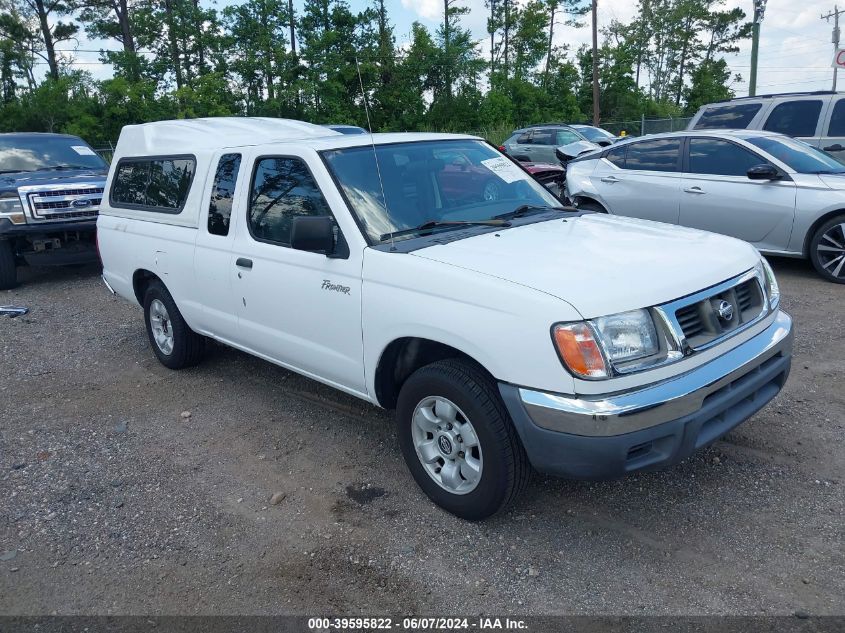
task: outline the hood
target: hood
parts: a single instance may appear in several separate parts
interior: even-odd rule
[[[23,186],[66,183],[72,184],[76,181],[83,181],[100,180],[105,181],[108,172],[94,169],[87,169],[83,170],[64,170],[10,173],[0,174],[0,190],[13,190]]]
[[[602,147],[589,141],[583,140],[560,146],[556,150],[556,156],[563,160],[569,160],[582,154],[602,149]]]
[[[822,174],[817,176],[824,184],[832,189],[839,190],[845,189],[845,174]]]
[[[531,173],[546,171],[564,172],[565,170],[560,164],[540,163],[530,162],[526,162],[521,164]]]
[[[753,268],[759,260],[758,252],[745,242],[716,234],[649,221],[596,214],[589,214],[525,225],[417,250],[414,255],[514,282],[554,296],[571,304],[585,319],[656,305],[685,296],[716,284]]]

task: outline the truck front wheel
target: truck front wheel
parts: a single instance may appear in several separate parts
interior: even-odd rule
[[[17,278],[15,257],[11,242],[3,239],[0,243],[0,290],[4,290],[14,288],[17,284]]]
[[[146,290],[144,297],[144,305],[146,328],[152,349],[161,363],[171,369],[181,369],[195,365],[201,360],[204,350],[204,338],[192,331],[185,321],[168,291],[160,281],[152,281]]]
[[[397,405],[399,443],[405,460],[415,480],[432,501],[456,516],[469,520],[482,520],[502,510],[523,491],[529,479],[530,465],[493,380],[472,364],[456,359],[448,359],[424,366],[411,375],[402,386]]]

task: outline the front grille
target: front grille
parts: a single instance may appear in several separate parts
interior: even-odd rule
[[[693,349],[709,346],[733,331],[758,319],[764,311],[764,295],[756,276],[745,280],[734,286],[723,289],[694,303],[677,308],[675,312],[675,318],[689,346]]]
[[[21,192],[25,196],[33,222],[46,222],[65,221],[97,217],[104,191],[103,187],[90,184],[83,184],[77,187],[71,186],[36,186],[21,188]]]
[[[84,211],[78,211],[62,213],[54,213],[49,215],[47,219],[54,220],[64,220],[77,219],[94,218],[98,217],[98,210],[86,210]]]
[[[71,188],[63,190],[51,190],[39,191],[35,194],[41,198],[47,197],[80,196],[94,194],[102,194],[105,189],[96,187],[90,188]]]
[[[66,209],[73,208],[73,200],[63,200],[65,201],[35,202],[34,207],[37,211],[47,210]],[[90,205],[93,207],[98,207],[101,202],[101,198],[90,198]]]

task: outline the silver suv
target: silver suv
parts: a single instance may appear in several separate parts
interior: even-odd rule
[[[705,105],[700,108],[688,125],[688,130],[742,129],[770,131],[798,138],[819,149],[826,151],[841,160],[845,160],[845,93],[820,91],[816,92],[792,93],[741,98]]]
[[[557,164],[561,162],[556,153],[557,148],[579,142],[589,142],[585,135],[568,125],[554,124],[544,124],[515,130],[499,149],[518,160],[528,162]]]

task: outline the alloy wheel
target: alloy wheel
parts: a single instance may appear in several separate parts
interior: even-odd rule
[[[479,440],[473,425],[457,405],[442,396],[431,396],[425,398],[418,403],[414,411],[412,421],[412,437],[417,456],[429,476],[442,488],[451,493],[461,495],[472,492],[481,480],[483,461]]]
[[[162,353],[169,356],[173,352],[174,346],[174,338],[171,320],[167,309],[163,302],[158,299],[154,299],[151,303],[149,308],[150,316],[150,324],[154,340],[157,346]]]
[[[818,260],[822,268],[829,272],[833,276],[839,278],[845,278],[845,223],[840,223],[831,227],[821,236],[816,247]]]

